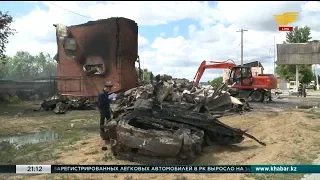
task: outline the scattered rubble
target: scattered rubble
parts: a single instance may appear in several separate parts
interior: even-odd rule
[[[57,97],[54,97],[48,100],[44,100],[41,104],[41,108],[39,108],[46,111],[51,110],[53,110],[54,113],[59,114],[63,114],[69,110],[94,110],[96,107],[95,103],[93,103],[86,99],[74,100],[68,100],[70,99],[63,100]]]
[[[119,91],[112,95],[113,104],[111,104],[112,120],[104,126],[106,132],[101,134],[103,139],[110,142],[112,152],[117,158],[140,162],[141,163],[164,164],[189,164],[201,153],[204,146],[209,146],[214,144],[221,145],[228,145],[241,143],[245,137],[251,138],[260,144],[265,146],[265,144],[246,132],[242,130],[231,127],[219,121],[217,117],[235,114],[250,110],[251,108],[245,99],[234,98],[227,92],[227,88],[224,84],[217,88],[209,87],[194,87],[187,83],[176,84],[175,82],[160,81],[159,79],[155,85],[147,84],[125,91]],[[76,110],[95,109],[95,104],[85,99],[79,100],[63,100],[55,97],[48,100],[42,101],[41,108],[45,110],[52,110],[57,114],[62,114],[69,110]]]
[[[112,152],[118,159],[125,159],[142,163],[163,164],[163,163],[178,164],[187,164],[192,162],[196,156],[200,155],[204,146],[209,146],[214,144],[223,145],[228,145],[241,143],[245,137],[250,138],[265,146],[265,144],[246,132],[239,129],[233,128],[219,121],[216,117],[250,110],[251,108],[245,100],[232,97],[227,93],[225,84],[215,89],[211,88],[195,88],[185,85],[162,81],[153,86],[151,85],[141,86],[118,94],[115,102],[111,107],[113,116],[113,120],[105,125],[106,132],[102,138],[110,142]]]

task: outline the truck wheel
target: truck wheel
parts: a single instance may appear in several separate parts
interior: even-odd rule
[[[262,102],[264,99],[264,93],[261,91],[253,91],[253,93],[251,95],[251,99],[255,102]]]

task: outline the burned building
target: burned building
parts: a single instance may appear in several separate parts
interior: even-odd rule
[[[111,81],[113,84],[113,91],[135,87],[138,82],[138,75],[135,68],[135,63],[138,56],[138,27],[135,21],[129,19],[117,17],[94,21],[90,21],[84,24],[70,26],[66,26],[61,24],[55,24],[57,40],[58,51],[55,58],[58,63],[57,68],[57,78],[56,76],[58,94],[72,96],[94,97],[103,87],[106,81]]]

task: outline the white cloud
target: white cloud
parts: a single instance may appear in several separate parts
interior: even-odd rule
[[[138,36],[138,44],[139,48],[144,48],[148,46],[149,44],[148,40],[140,35],[139,33]]]
[[[188,18],[199,20],[208,16],[214,16],[214,11],[210,7],[207,2],[191,1],[187,2],[176,2],[172,1],[164,2],[137,2],[131,1],[129,2],[115,2],[93,6],[88,7],[87,12],[90,12],[91,16],[95,18],[105,18],[105,16],[122,16],[129,17],[134,20],[141,25],[151,25],[166,24],[171,21],[176,21]],[[106,13],[100,13],[104,11]]]
[[[12,55],[18,50],[25,50],[34,54],[41,51],[56,54],[55,30],[52,24],[59,23],[70,25],[84,23],[90,19],[71,13],[56,6],[60,6],[74,12],[81,12],[82,15],[98,19],[119,16],[129,18],[136,21],[139,26],[150,26],[175,22],[174,37],[168,37],[165,32],[160,33],[159,37],[155,37],[153,42],[145,38],[143,33],[138,35],[139,43],[139,55],[145,67],[156,73],[163,73],[170,74],[176,77],[184,77],[192,80],[201,61],[206,60],[222,60],[233,59],[238,65],[240,61],[240,36],[239,29],[249,29],[244,34],[244,63],[254,60],[261,60],[267,73],[273,73],[273,48],[274,35],[277,43],[281,43],[285,38],[285,32],[277,32],[277,25],[273,17],[274,14],[279,14],[289,11],[299,11],[298,21],[293,25],[310,25],[313,39],[320,39],[320,22],[317,18],[320,14],[320,3],[316,1],[308,2],[296,1],[252,2],[218,2],[216,7],[209,6],[208,2],[191,1],[181,2],[107,2],[62,2],[54,1],[54,5],[43,1],[48,10],[37,7],[30,13],[20,17],[16,17],[13,26],[19,33],[12,37],[7,47],[7,54]],[[207,70],[203,77],[204,82],[220,75],[221,70]],[[199,27],[194,23],[189,25],[187,29],[182,29],[176,21],[192,19],[198,22]],[[179,36],[179,32],[187,32],[188,37]]]
[[[223,18],[221,19],[231,24],[235,24],[239,26],[244,29],[252,29],[266,31],[266,30],[270,31],[274,31],[277,27],[277,25],[273,17],[273,15],[277,14],[281,14],[285,12],[294,11],[301,12],[301,6],[305,3],[302,1],[274,1],[266,2],[240,1],[233,2],[231,1],[225,1],[219,2],[217,8],[219,12]]]

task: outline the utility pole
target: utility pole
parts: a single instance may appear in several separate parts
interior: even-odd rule
[[[316,89],[319,90],[318,76],[318,71],[317,73],[318,65],[319,64],[315,64],[315,68],[314,72],[315,70],[316,82]]]
[[[249,31],[247,30],[242,29],[236,32],[241,32],[241,66],[243,66],[243,32],[245,31]]]
[[[275,69],[276,69],[275,65],[275,61],[276,53],[275,55],[276,49],[275,36],[274,37],[274,74],[276,77],[276,73]]]

